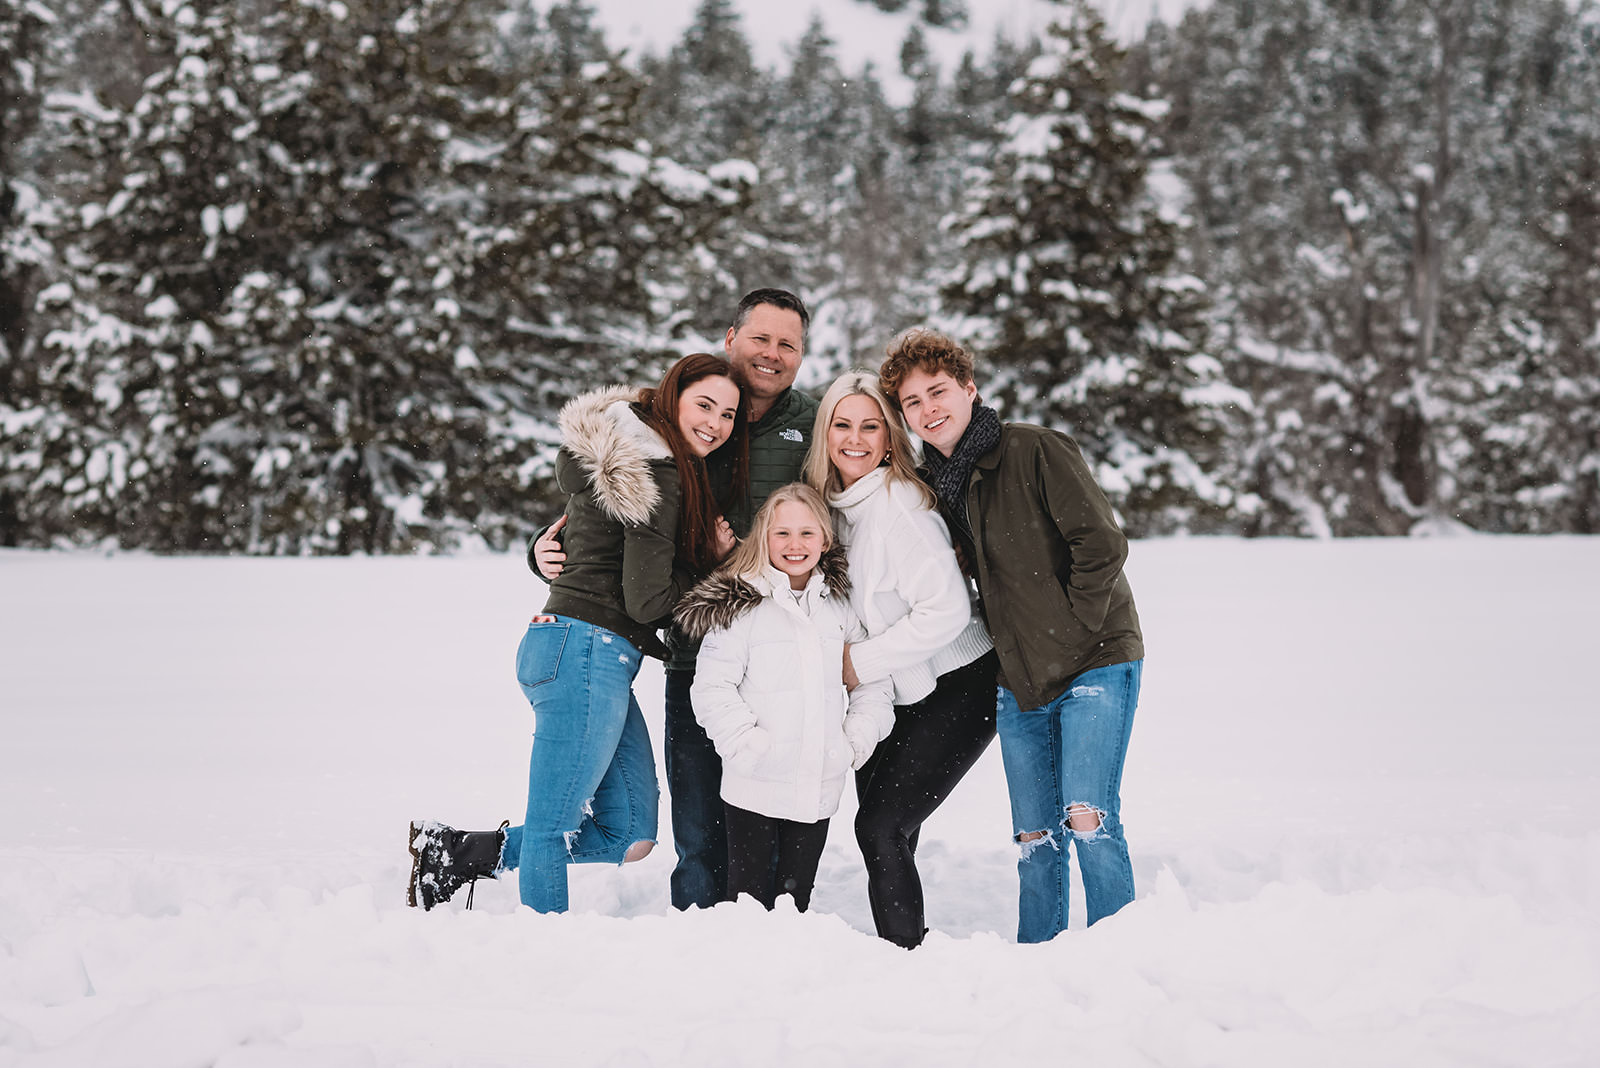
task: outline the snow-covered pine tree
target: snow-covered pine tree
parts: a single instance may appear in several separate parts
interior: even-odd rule
[[[1010,110],[1010,90],[1014,83],[1025,75],[1034,58],[1038,56],[1042,47],[1039,37],[1031,37],[1020,43],[997,31],[986,59],[980,61],[976,52],[969,50],[965,52],[951,80],[951,108],[958,135],[975,163],[987,163],[1003,136],[1002,128]]]
[[[770,127],[772,75],[756,65],[737,5],[730,0],[701,0],[682,38],[662,55],[642,57],[639,72],[645,84],[639,103],[639,127],[661,154],[695,170],[715,174],[726,187],[739,189],[739,199],[722,204],[714,224],[695,236],[696,256],[684,262],[676,282],[682,293],[675,310],[673,329],[686,346],[698,343],[717,351],[730,314],[744,292],[756,286],[774,284],[764,236],[754,229],[751,205],[759,175],[757,160]]]
[[[641,57],[638,71],[646,83],[641,102],[642,128],[664,151],[693,166],[706,167],[727,158],[753,159],[768,102],[767,77],[756,65],[737,5],[731,0],[700,0],[680,41],[663,55]]]
[[[1238,479],[1266,501],[1252,531],[1334,534],[1395,533],[1457,521],[1503,530],[1512,510],[1494,504],[1518,493],[1537,498],[1552,472],[1532,474],[1526,451],[1538,437],[1519,425],[1515,394],[1549,333],[1527,319],[1549,281],[1551,260],[1529,222],[1550,216],[1543,176],[1562,171],[1569,147],[1533,135],[1547,116],[1575,102],[1558,98],[1552,77],[1566,48],[1557,30],[1571,15],[1559,0],[1512,0],[1487,6],[1460,0],[1404,0],[1376,7],[1312,0],[1221,0],[1190,13],[1148,67],[1175,105],[1169,137],[1195,199],[1202,271],[1213,286],[1221,351],[1232,375],[1256,399],[1248,447],[1234,456]]]
[[[552,7],[549,32],[533,37],[505,67],[512,133],[497,149],[453,252],[464,322],[485,339],[478,352],[493,370],[493,389],[507,398],[504,437],[553,444],[555,410],[573,394],[598,382],[647,381],[684,350],[679,337],[702,290],[696,288],[737,218],[753,176],[749,163],[719,160],[704,168],[687,165],[660,151],[641,133],[641,82],[592,30],[592,12],[577,2]],[[528,452],[521,477],[537,480],[548,472],[555,450],[542,447]]]
[[[947,325],[974,346],[983,365],[984,398],[1007,418],[1043,423],[1076,436],[1132,534],[1212,528],[1233,498],[1213,477],[1225,402],[1233,396],[1218,380],[1219,364],[1204,352],[1203,285],[1185,268],[1178,255],[1179,219],[1153,197],[1148,177],[1152,161],[1151,129],[1163,105],[1122,91],[1117,81],[1121,52],[1109,38],[1100,15],[1084,1],[1067,2],[1023,76],[1011,86],[1004,137],[986,171],[975,174],[965,205],[948,223],[959,247],[943,293]]]
[[[76,441],[62,456],[61,508],[74,514],[81,536],[113,536],[123,543],[175,551],[384,551],[450,543],[464,525],[452,505],[452,474],[482,437],[469,372],[452,343],[452,321],[431,292],[431,247],[448,229],[446,182],[451,149],[478,112],[464,86],[488,29],[460,3],[313,0],[274,11],[206,1],[140,10],[147,36],[166,45],[167,66],[149,80],[127,119],[103,124],[109,166],[72,239],[79,274],[72,292],[53,296],[58,328],[48,339],[52,382],[69,410],[82,412]]]
[[[1506,177],[1532,187],[1534,205],[1515,237],[1531,238],[1523,263],[1518,306],[1502,306],[1500,337],[1513,348],[1480,409],[1481,424],[1468,476],[1460,477],[1460,507],[1489,530],[1600,533],[1600,108],[1600,7],[1588,1],[1574,5],[1557,2],[1525,8],[1508,40],[1519,43],[1506,53],[1531,53],[1542,58],[1498,78],[1495,93],[1504,100],[1511,131],[1506,140],[1521,144]]]
[[[37,0],[0,0],[0,443],[0,513],[0,545],[18,545],[26,482],[30,479],[32,454],[20,445],[46,413],[31,402],[31,377],[24,367],[31,345],[31,303],[50,252],[39,230],[40,194],[36,180],[28,172],[23,146],[31,141],[39,126],[42,91],[40,72],[47,35],[57,19]]]
[[[38,198],[37,188],[23,176],[23,144],[33,137],[39,123],[41,96],[39,69],[45,46],[45,34],[56,18],[37,0],[0,0],[0,388],[7,384],[11,364],[20,352],[26,327],[26,306],[40,251],[38,238],[31,232],[30,213]]]
[[[533,527],[556,405],[599,379],[653,375],[666,353],[680,263],[697,255],[694,239],[738,193],[742,173],[721,182],[655,156],[629,123],[637,83],[611,59],[581,55],[600,46],[577,1],[559,5],[512,72],[494,61],[495,9],[479,0],[312,0],[276,9],[199,0],[136,10],[168,56],[127,116],[96,113],[104,162],[66,233],[78,277],[45,295],[54,328],[47,341],[41,402],[65,416],[51,429],[31,492],[75,536],[178,551],[376,552],[447,546],[474,535],[500,547]]]
[[[926,191],[913,172],[903,126],[870,65],[853,74],[840,68],[836,45],[819,19],[814,19],[794,49],[791,65],[780,80],[770,126],[760,154],[761,182],[756,196],[755,227],[771,251],[765,262],[794,278],[793,286],[810,300],[816,319],[808,369],[823,379],[853,364],[873,364],[897,324],[925,317],[925,302],[917,299],[919,267],[929,254]]]
[[[927,25],[937,28],[961,29],[967,25],[969,15],[966,0],[922,0],[921,9],[921,18]]]

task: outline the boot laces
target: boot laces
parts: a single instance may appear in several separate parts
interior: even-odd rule
[[[473,906],[476,882],[479,876],[475,875],[470,877],[467,885],[468,890],[465,908],[470,911]],[[497,830],[503,832],[510,826],[509,820],[503,820]]]

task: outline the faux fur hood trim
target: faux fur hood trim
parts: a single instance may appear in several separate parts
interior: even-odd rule
[[[636,387],[614,386],[579,395],[562,407],[558,419],[564,447],[580,462],[599,508],[615,519],[637,525],[646,522],[660,501],[660,491],[647,465],[650,460],[672,459],[671,450],[659,434],[642,422],[629,406],[641,393]]]
[[[726,627],[741,615],[761,602],[763,594],[745,579],[724,570],[718,570],[691,589],[683,598],[675,611],[675,621],[685,633],[696,640],[701,639],[712,630]],[[847,560],[843,548],[836,546],[823,554],[818,565],[826,588],[831,596],[847,597],[850,589]]]

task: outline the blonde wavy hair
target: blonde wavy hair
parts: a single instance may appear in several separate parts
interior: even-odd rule
[[[760,575],[768,564],[767,543],[776,509],[780,504],[789,502],[802,504],[810,510],[820,526],[824,536],[823,553],[832,548],[835,539],[830,511],[824,499],[815,489],[803,482],[795,482],[780,487],[768,497],[756,514],[750,532],[736,547],[719,569],[724,573],[747,579]]]
[[[918,494],[925,507],[934,507],[935,497],[919,476],[909,433],[897,408],[893,406],[880,388],[878,376],[869,370],[853,369],[842,374],[829,387],[821,399],[813,428],[812,442],[802,469],[803,479],[826,500],[830,494],[840,492],[844,487],[836,469],[828,456],[827,431],[839,403],[849,396],[866,396],[873,400],[882,414],[888,437],[888,483],[902,485]]]

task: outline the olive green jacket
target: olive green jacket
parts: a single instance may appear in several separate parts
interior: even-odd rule
[[[578,396],[563,408],[559,420],[564,440],[555,462],[557,485],[568,497],[563,542],[567,561],[554,582],[542,611],[574,618],[611,630],[647,655],[663,657],[667,651],[656,633],[696,577],[676,561],[680,504],[680,476],[666,442],[639,419],[630,405],[639,391],[628,387],[613,387]]]
[[[984,614],[1000,663],[1000,683],[1012,691],[1022,709],[1040,708],[1065,692],[1074,678],[1088,670],[1143,658],[1142,635],[1130,585],[1122,570],[1129,548],[1108,501],[1096,482],[1075,441],[1063,433],[1027,424],[1004,423],[998,446],[977,460],[964,495],[976,548],[974,564]]]
[[[749,457],[750,473],[748,495],[744,500],[729,503],[727,519],[741,538],[748,533],[756,512],[775,489],[800,479],[802,466],[810,445],[819,402],[806,394],[792,387],[782,395],[759,421],[750,427]],[[732,478],[725,459],[714,453],[708,462],[714,484],[720,488]]]

